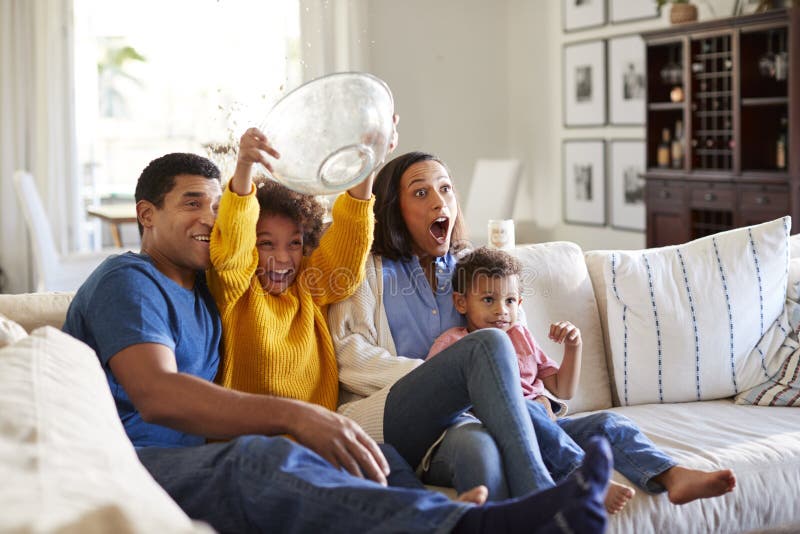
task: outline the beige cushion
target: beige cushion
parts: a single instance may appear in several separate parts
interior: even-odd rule
[[[568,401],[569,413],[603,409],[611,407],[611,396],[601,327],[593,289],[586,267],[583,252],[577,244],[566,242],[553,242],[518,247],[515,252],[523,267],[521,278],[523,305],[529,328],[544,351],[557,362],[562,362],[564,346],[549,341],[548,334],[550,323],[562,320],[570,321],[580,329],[583,341],[582,366],[578,390],[574,398]]]
[[[28,335],[24,328],[14,321],[0,314],[0,348],[13,344]]]
[[[191,521],[158,485],[140,463],[118,417],[105,376],[94,353],[89,347],[54,328],[44,327],[14,344],[0,350],[0,481],[0,501],[3,510],[0,514],[0,532],[50,532],[59,530],[77,532],[189,532],[207,528]]]
[[[0,295],[0,313],[20,324],[28,333],[39,327],[49,325],[60,329],[65,319],[68,307],[75,293],[51,292],[49,293],[37,293],[13,295]]]

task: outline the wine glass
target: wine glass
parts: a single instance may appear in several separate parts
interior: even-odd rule
[[[768,35],[767,44],[767,51],[758,59],[758,67],[761,75],[767,77],[775,77],[775,55],[772,51],[773,32],[771,30]]]
[[[670,54],[668,63],[664,65],[660,72],[660,75],[663,82],[668,85],[678,85],[682,83],[683,70],[680,64],[675,61],[675,54],[676,50],[673,46],[670,50]]]

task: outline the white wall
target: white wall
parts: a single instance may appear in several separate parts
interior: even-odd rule
[[[464,199],[476,158],[509,156],[508,71],[506,24],[506,1],[466,0],[373,0],[368,2],[369,43],[367,61],[371,71],[386,81],[392,89],[400,118],[400,142],[397,153],[413,150],[422,150],[435,153],[445,161],[451,169],[460,197]]]
[[[562,46],[568,42],[601,39],[668,26],[667,12],[660,18],[564,34],[561,30],[561,0],[367,0],[366,68],[387,81],[394,92],[401,117],[399,152],[421,149],[438,153],[451,167],[462,199],[466,197],[475,160],[479,157],[516,157],[523,160],[526,174],[515,212],[518,243],[557,240],[573,240],[585,249],[645,247],[644,233],[565,224],[562,216],[561,143],[563,138],[644,138],[644,127],[564,128],[562,124],[561,73]],[[734,0],[711,1],[717,16],[728,16]],[[699,3],[701,21],[712,16],[707,3]]]

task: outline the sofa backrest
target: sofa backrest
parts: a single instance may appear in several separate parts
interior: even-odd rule
[[[35,293],[15,295],[8,295],[0,294],[0,313],[19,324],[28,332],[42,326],[52,326],[61,330],[70,302],[74,296],[74,292],[52,292],[50,293]]]
[[[558,363],[563,358],[563,346],[551,342],[547,337],[550,323],[562,320],[570,321],[580,329],[583,341],[582,364],[578,392],[568,403],[570,413],[611,408],[611,391],[602,330],[593,288],[584,260],[584,253],[578,245],[568,242],[551,242],[517,247],[515,253],[522,263],[523,269],[521,279],[523,295],[523,306],[529,328],[545,352]]]
[[[604,251],[591,251],[585,252],[584,257],[588,273],[594,290],[594,294],[597,305],[598,315],[602,333],[604,350],[604,357],[607,365],[612,402],[614,406],[620,406],[613,369],[613,361],[610,347],[611,347],[608,331],[607,300],[607,287],[604,275],[604,264],[610,251]]]

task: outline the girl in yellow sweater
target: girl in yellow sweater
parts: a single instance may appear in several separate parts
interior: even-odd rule
[[[337,198],[332,210],[333,222],[321,238],[323,210],[313,197],[294,192],[279,184],[261,178],[254,185],[252,177],[254,163],[260,163],[272,170],[265,153],[279,157],[262,132],[252,127],[241,138],[236,169],[222,195],[210,240],[211,269],[207,274],[208,285],[219,309],[223,328],[223,353],[216,383],[238,391],[290,398],[323,406],[332,412],[327,425],[347,425],[361,447],[354,448],[346,443],[334,443],[331,450],[320,454],[329,461],[360,477],[381,471],[389,476],[390,461],[395,474],[392,485],[415,487],[420,484],[409,467],[392,448],[375,444],[358,425],[335,413],[338,397],[338,370],[331,336],[327,323],[327,305],[350,297],[363,281],[366,258],[371,247],[374,227],[372,184],[375,173]],[[478,486],[459,495],[458,500],[481,505],[489,493],[484,486]],[[389,145],[390,153],[397,141],[395,131]]]
[[[373,175],[337,198],[332,210],[334,222],[321,238],[323,210],[313,197],[296,193],[277,183],[262,179],[253,184],[252,176],[254,163],[261,163],[270,169],[266,153],[279,157],[262,132],[252,127],[241,138],[236,170],[221,198],[217,219],[210,237],[210,254],[213,267],[208,277],[210,289],[218,306],[223,326],[223,355],[216,381],[223,386],[244,392],[274,395],[310,402],[335,411],[338,397],[338,376],[333,344],[326,320],[327,305],[344,299],[353,293],[362,281],[366,256],[371,246],[374,225],[372,187]]]

